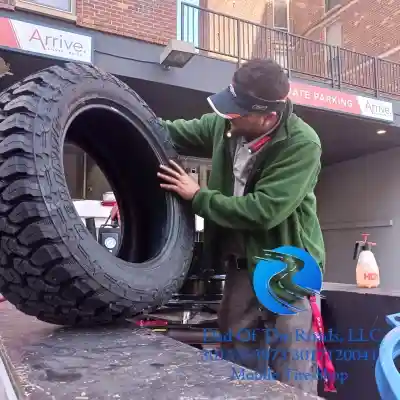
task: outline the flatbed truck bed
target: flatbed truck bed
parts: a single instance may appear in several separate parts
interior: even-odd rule
[[[130,323],[125,326],[109,328],[83,329],[63,328],[41,322],[18,311],[8,302],[0,303],[0,348],[2,364],[0,362],[0,400],[185,400],[221,400],[225,399],[300,400],[321,399],[276,381],[260,380],[232,380],[232,367],[241,368],[224,360],[211,361],[204,359],[202,351],[167,337],[136,326]]]

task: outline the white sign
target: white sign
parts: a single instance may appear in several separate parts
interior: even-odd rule
[[[394,120],[393,108],[392,103],[380,100],[365,97],[361,96],[357,96],[357,100],[361,111],[361,115],[391,122]]]
[[[92,60],[92,37],[51,28],[40,25],[28,23],[7,18],[0,17],[0,45],[10,47],[10,44],[19,49],[31,52],[82,62],[86,62],[90,63]],[[7,42],[3,43],[2,37],[6,38]]]

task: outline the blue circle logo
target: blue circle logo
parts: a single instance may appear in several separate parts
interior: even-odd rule
[[[257,257],[258,261],[253,276],[253,285],[255,293],[260,303],[267,309],[279,315],[292,315],[304,311],[291,304],[291,301],[303,299],[307,296],[313,296],[320,293],[322,286],[322,271],[315,259],[306,251],[302,249],[290,246],[283,246],[270,251],[265,249],[263,257]],[[271,284],[282,289],[289,300],[282,299],[272,288]]]

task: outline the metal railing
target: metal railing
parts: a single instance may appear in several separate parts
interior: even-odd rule
[[[355,52],[306,38],[217,12],[187,3],[181,3],[180,35],[182,40],[193,43],[200,53],[207,56],[220,58],[240,64],[244,61],[254,58],[270,57],[274,59],[287,69],[289,76],[325,82],[336,88],[348,87],[368,92],[377,97],[383,95],[387,96],[400,97],[400,64],[375,57]]]

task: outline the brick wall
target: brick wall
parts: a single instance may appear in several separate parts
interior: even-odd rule
[[[398,35],[398,30],[400,27],[400,15],[399,2],[395,0],[360,0],[340,15],[338,19],[342,24],[343,28],[343,44],[342,46],[350,50],[377,56],[397,46],[400,46],[400,39]],[[397,51],[396,61],[400,60],[400,53]]]
[[[341,7],[326,14],[323,11],[314,16],[311,23],[298,29],[294,29],[294,33],[306,36],[315,39],[324,40],[324,29],[335,23],[340,23],[342,26],[342,47],[351,51],[368,54],[374,56],[384,55],[388,51],[400,45],[400,40],[395,33],[400,26],[400,9],[396,0],[341,0]],[[292,18],[296,20],[302,18],[300,10],[296,13],[294,9]],[[400,57],[400,54],[394,57],[390,54],[392,60]],[[313,0],[304,0],[304,2],[311,4]],[[317,30],[313,30],[316,26],[318,26]]]
[[[342,41],[340,54],[340,65],[343,75],[341,80],[363,88],[373,87],[377,84],[380,90],[394,94],[399,92],[400,72],[400,65],[377,60],[372,57],[380,57],[386,60],[400,63],[400,39],[397,32],[400,27],[400,12],[397,0],[342,0],[339,8],[323,15],[320,19],[315,21],[302,33],[309,37],[315,36],[322,32],[332,24],[340,23],[342,33]],[[376,83],[375,68],[378,73],[378,80]],[[307,32],[314,27],[319,27],[315,31]],[[310,2],[313,0],[304,0]]]
[[[115,34],[131,37],[156,43],[164,44],[170,39],[176,37],[176,0],[77,0],[77,13],[78,19],[77,24],[82,26]]]
[[[325,0],[291,0],[289,12],[291,24],[291,32],[301,36],[309,28],[317,23],[324,16],[325,12]],[[315,40],[324,40],[324,35],[322,29],[318,29],[311,35],[309,35],[309,38]]]

